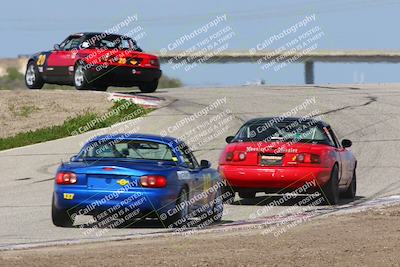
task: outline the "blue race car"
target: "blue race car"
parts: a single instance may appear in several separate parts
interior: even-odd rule
[[[200,165],[191,151],[185,143],[175,138],[150,135],[134,134],[101,135],[87,142],[79,153],[71,158],[70,162],[61,164],[57,171],[52,202],[52,220],[54,225],[61,227],[72,227],[76,216],[83,215],[92,215],[95,223],[99,226],[115,227],[128,224],[141,218],[156,218],[160,220],[164,227],[190,227],[194,217],[206,220],[210,223],[221,220],[223,210],[222,197],[222,190],[224,183],[216,170],[210,168],[211,164],[206,160],[201,160]]]

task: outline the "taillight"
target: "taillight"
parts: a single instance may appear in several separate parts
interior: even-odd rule
[[[237,161],[244,161],[246,158],[246,152],[236,152],[238,153],[234,153],[234,160]]]
[[[227,152],[226,157],[226,161],[244,161],[246,158],[246,152],[240,151],[236,151],[232,152]]]
[[[140,178],[140,182],[142,187],[159,188],[164,187],[167,185],[167,181],[166,177],[157,175],[149,175],[147,176],[143,176]]]
[[[317,164],[321,163],[321,160],[319,155],[307,153],[301,153],[297,154],[292,157],[292,161],[294,162],[301,163],[306,163]]]
[[[118,61],[119,64],[126,64],[127,61],[126,58],[119,58]]]
[[[158,59],[150,59],[150,64],[154,66],[159,66],[159,62]]]
[[[75,173],[69,172],[58,172],[56,176],[56,183],[59,184],[65,184],[63,185],[70,184],[75,184],[77,181],[77,176]]]
[[[129,64],[136,65],[140,62],[139,61],[135,59],[131,59],[129,62],[131,63]]]

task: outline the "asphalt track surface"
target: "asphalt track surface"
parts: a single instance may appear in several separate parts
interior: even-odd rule
[[[192,138],[204,131],[210,131],[211,140],[201,144],[195,153],[198,159],[209,159],[216,168],[218,157],[225,144],[224,137],[234,134],[243,122],[254,117],[271,116],[278,116],[308,102],[307,108],[291,115],[300,116],[312,113],[322,115],[323,119],[332,125],[340,139],[347,138],[353,141],[353,150],[358,160],[358,190],[355,204],[380,197],[400,194],[400,85],[346,85],[266,87],[195,88],[165,89],[149,96],[164,99],[164,106],[135,124],[134,128],[140,132],[159,134],[163,131],[173,136],[179,137],[189,133]],[[130,235],[142,235],[164,231],[159,225],[151,222],[143,222],[126,229],[109,229],[100,237],[86,233],[80,228],[58,228],[52,225],[50,216],[53,181],[54,173],[61,160],[67,160],[79,151],[82,144],[90,137],[105,130],[96,130],[85,134],[16,149],[0,152],[0,249],[6,249],[16,245],[48,244],[52,242],[61,242],[91,240],[99,240]],[[243,201],[237,197],[234,205],[225,205],[226,213],[223,218],[223,225],[246,221],[272,199],[259,194],[254,201]],[[292,203],[288,202],[281,206],[274,207],[260,217],[293,211]],[[218,99],[221,104],[204,115],[190,121],[189,116],[204,109]],[[319,210],[333,208],[321,206],[310,206],[309,209]],[[107,131],[121,131],[122,124]],[[339,206],[350,204],[343,200]]]

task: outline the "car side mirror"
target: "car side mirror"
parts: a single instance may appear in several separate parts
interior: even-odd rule
[[[54,50],[59,51],[57,50],[61,50],[60,45],[59,44],[55,44],[54,46]]]
[[[200,165],[200,166],[202,169],[206,169],[211,167],[211,163],[209,161],[205,160],[201,160]]]
[[[231,143],[234,138],[234,136],[229,136],[227,137],[226,137],[225,141],[227,142],[225,143],[229,143],[227,144]]]
[[[71,162],[76,161],[77,155],[73,155],[70,159]]]
[[[342,146],[345,148],[351,147],[352,145],[352,141],[348,139],[343,139],[341,142]]]

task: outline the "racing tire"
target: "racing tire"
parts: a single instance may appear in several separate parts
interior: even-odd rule
[[[30,61],[27,66],[25,74],[25,82],[26,86],[30,89],[41,89],[44,85],[45,83],[39,72],[38,68],[35,62],[34,61]]]
[[[212,208],[210,219],[214,222],[219,222],[222,220],[223,212],[223,201],[222,196],[221,189],[220,187],[215,195],[214,202],[214,204]]]
[[[188,193],[187,191],[184,187],[180,192],[177,198],[176,202],[175,207],[178,212],[172,215],[171,216],[167,215],[168,217],[167,218],[163,220],[161,218],[161,221],[164,225],[165,228],[180,228],[185,226],[188,218],[189,208],[187,204],[180,207],[181,203],[187,203],[188,199]]]
[[[336,205],[339,201],[339,173],[337,165],[335,165],[332,170],[330,179],[329,180],[322,188],[322,194],[325,199],[326,204],[331,205]]]
[[[54,202],[54,198],[53,196],[52,203],[52,221],[55,226],[60,227],[72,227],[74,222],[70,216],[68,214],[66,210],[56,208]]]
[[[224,192],[223,196],[224,194],[223,203],[228,204],[232,204],[234,203],[235,195],[235,191],[234,191],[229,187],[231,186],[226,186],[223,191]]]
[[[158,86],[158,80],[154,80],[156,81],[146,82],[144,82],[139,85],[139,88],[142,93],[151,93],[155,92]]]
[[[251,199],[255,198],[256,194],[255,192],[239,192],[239,197],[245,199]]]
[[[77,90],[89,90],[93,89],[89,84],[86,78],[86,72],[84,68],[84,64],[80,63],[78,63],[75,65],[73,78],[74,85]]]
[[[355,199],[356,195],[357,184],[356,177],[356,172],[354,169],[352,180],[347,190],[342,194],[344,198],[353,199]]]

